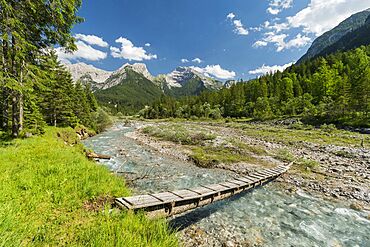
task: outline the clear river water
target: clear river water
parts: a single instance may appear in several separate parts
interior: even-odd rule
[[[219,239],[231,239],[237,243],[260,241],[264,246],[353,246],[370,247],[370,221],[368,217],[369,212],[365,213],[346,208],[343,204],[330,202],[307,194],[301,191],[293,194],[287,194],[272,183],[262,188],[258,188],[248,193],[195,210],[172,219],[171,223],[177,228],[182,229],[192,225],[202,229],[206,234]],[[97,153],[111,155],[112,159],[108,161],[101,161],[101,164],[106,166],[112,171],[125,176],[128,180],[132,179],[131,186],[134,194],[140,194],[195,187],[196,186],[221,182],[236,176],[234,173],[216,169],[205,169],[161,155],[141,145],[134,140],[126,136],[133,128],[117,125],[107,131],[84,141],[85,146],[92,149]]]

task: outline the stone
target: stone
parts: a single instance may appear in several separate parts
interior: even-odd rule
[[[354,210],[359,211],[363,210],[364,208],[363,204],[358,202],[355,202],[351,204],[350,207],[350,208]]]

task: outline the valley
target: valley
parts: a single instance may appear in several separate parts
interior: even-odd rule
[[[254,247],[305,246],[355,247],[370,246],[370,0],[299,1],[287,0],[216,1],[212,0],[159,1],[1,0],[0,8],[0,247],[25,246],[208,247]]]
[[[248,124],[235,122],[170,120],[141,121],[131,119],[124,122],[118,122],[106,132],[85,141],[85,145],[100,153],[111,155],[111,160],[101,162],[117,175],[123,177],[133,189],[133,194],[156,193],[163,191],[188,188],[225,181],[230,178],[293,161],[293,168],[273,183],[241,196],[223,201],[176,216],[169,218],[169,225],[179,230],[177,234],[185,246],[271,246],[293,244],[298,241],[304,245],[366,245],[370,242],[367,225],[370,219],[370,199],[368,185],[369,178],[368,167],[370,156],[368,136],[346,131],[319,129],[300,129],[268,124]],[[364,137],[365,148],[361,147],[361,141]],[[267,226],[270,231],[264,231]]]

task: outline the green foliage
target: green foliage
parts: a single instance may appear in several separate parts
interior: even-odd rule
[[[330,132],[329,133],[334,131],[337,130],[336,126],[333,124],[328,124],[330,125],[324,124],[320,126],[320,129],[326,132]]]
[[[277,159],[282,160],[280,161],[290,162],[294,161],[295,158],[293,154],[287,149],[279,149],[277,150],[276,151],[274,157]]]
[[[66,139],[70,143],[74,143],[73,136],[76,136],[73,129],[65,129],[47,128],[45,136],[12,141],[7,145],[0,145],[0,245],[5,246],[155,246],[178,246],[176,236],[170,232],[164,220],[150,220],[143,216],[119,211],[112,209],[111,205],[113,197],[128,196],[129,192],[122,179],[111,174],[105,167],[87,160],[79,147],[64,143]],[[60,140],[56,139],[59,132]]]
[[[321,164],[316,161],[308,159],[302,158],[301,158],[296,161],[295,162],[296,166],[302,171],[305,172],[309,172],[320,166],[320,165]]]
[[[144,75],[139,74],[132,70],[127,69],[127,74],[126,78],[121,81],[121,83],[113,87],[103,90],[99,90],[95,92],[96,97],[101,104],[105,106],[110,108],[113,114],[115,114],[118,112],[123,112],[126,114],[135,114],[139,110],[152,103],[156,100],[160,98],[163,93],[155,84],[143,76]]]
[[[111,117],[107,112],[107,109],[102,108],[98,108],[97,112],[95,114],[95,120],[96,124],[95,129],[97,132],[101,132],[113,124],[113,121]]]
[[[143,129],[143,133],[145,133],[155,137],[160,138],[167,141],[171,141],[177,143],[185,145],[198,145],[203,143],[206,141],[212,140],[216,138],[216,136],[209,134],[205,133],[202,131],[191,131],[187,129],[180,125],[175,124],[168,126],[157,126],[159,127],[152,126],[148,126]]]
[[[265,75],[259,78],[242,83],[238,83],[228,88],[224,88],[218,91],[208,92],[202,92],[199,96],[185,97],[178,99],[163,97],[140,111],[140,116],[147,118],[167,118],[171,117],[186,118],[193,116],[200,118],[218,118],[220,113],[223,118],[253,118],[257,120],[264,120],[282,117],[300,117],[305,123],[318,124],[328,123],[326,124],[349,125],[355,121],[357,125],[369,126],[370,118],[370,46],[365,46],[346,52],[340,52],[292,66],[284,71]]]

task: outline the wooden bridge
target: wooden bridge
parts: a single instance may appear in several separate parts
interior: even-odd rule
[[[122,208],[135,211],[140,210],[154,213],[156,215],[172,215],[210,204],[216,201],[222,200],[252,189],[267,183],[275,179],[287,171],[292,164],[287,165],[282,165],[272,169],[267,169],[249,174],[246,176],[241,176],[221,183],[197,187],[197,188],[179,190],[152,194],[140,195],[129,197],[117,198],[116,203]]]

